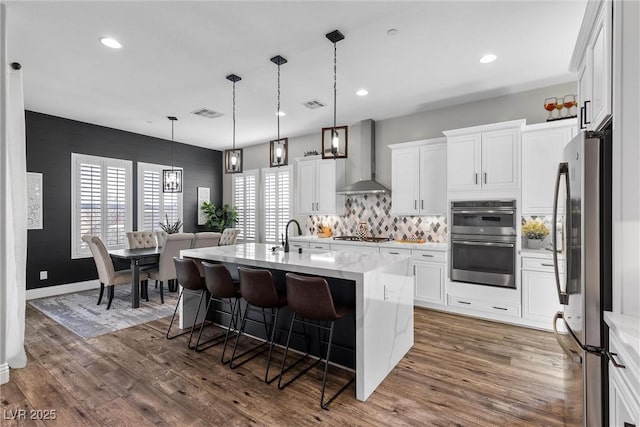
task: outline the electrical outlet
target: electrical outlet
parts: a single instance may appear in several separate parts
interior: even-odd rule
[[[40,280],[46,280],[48,277],[48,271],[44,270],[46,271],[40,271]]]

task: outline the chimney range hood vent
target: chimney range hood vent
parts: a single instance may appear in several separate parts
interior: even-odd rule
[[[360,154],[357,161],[361,172],[361,176],[368,176],[371,178],[358,181],[339,190],[336,194],[343,195],[374,194],[390,194],[391,192],[387,187],[375,181],[375,122],[371,119],[361,121],[361,141]]]

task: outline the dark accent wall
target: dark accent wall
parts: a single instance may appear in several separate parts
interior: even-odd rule
[[[26,123],[27,171],[43,173],[43,230],[28,230],[27,277],[27,289],[31,289],[96,279],[97,275],[93,258],[71,259],[71,152],[127,160],[132,160],[133,182],[133,227],[137,230],[137,162],[171,165],[171,141],[38,113],[26,111]],[[183,217],[185,232],[207,231],[204,227],[197,225],[197,187],[209,187],[211,191],[211,201],[217,204],[222,202],[222,152],[178,143],[174,144],[174,165],[184,168]],[[48,270],[48,280],[40,280],[38,273],[43,270]]]

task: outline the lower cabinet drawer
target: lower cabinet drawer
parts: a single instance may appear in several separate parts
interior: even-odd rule
[[[520,306],[517,305],[505,304],[497,302],[476,300],[453,295],[448,295],[448,306],[458,307],[481,311],[491,313],[516,317],[520,317]]]
[[[310,249],[327,250],[327,251],[331,250],[331,245],[328,243],[310,243],[309,246]]]
[[[296,249],[300,248],[307,249],[310,247],[310,244],[306,242],[292,242],[290,241],[289,243],[290,249]]]
[[[380,248],[380,252],[381,254],[400,255],[407,255],[407,256],[411,255],[411,250],[409,249],[400,249],[392,248],[382,247]]]
[[[435,262],[446,263],[446,252],[439,251],[417,250],[412,250],[412,256],[414,260],[418,260],[428,262]]]

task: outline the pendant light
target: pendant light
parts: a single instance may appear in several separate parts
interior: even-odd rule
[[[284,115],[281,110],[280,105],[280,66],[288,62],[286,59],[279,55],[271,58],[270,61],[277,65],[277,108],[276,112],[277,120],[277,139],[270,141],[270,167],[278,167],[287,165],[288,161],[288,138],[280,138],[280,117]]]
[[[168,193],[180,193],[183,191],[182,176],[182,169],[174,169],[174,122],[178,120],[175,116],[170,116],[166,117],[171,121],[171,169],[167,169],[163,170],[163,192]]]
[[[225,77],[233,83],[233,99],[232,97],[233,106],[232,115],[233,127],[232,150],[224,150],[225,168],[225,173],[242,173],[242,149],[236,149],[235,145],[236,135],[236,99],[235,90],[236,82],[241,81],[240,77],[234,74],[231,74]]]
[[[334,49],[333,74],[333,98],[334,103],[333,108],[333,126],[330,128],[323,128],[323,145],[322,150],[323,158],[347,158],[347,126],[336,126],[337,96],[337,43],[345,38],[339,30],[335,30],[325,35],[333,43]],[[343,134],[342,139],[340,135],[341,131]]]

